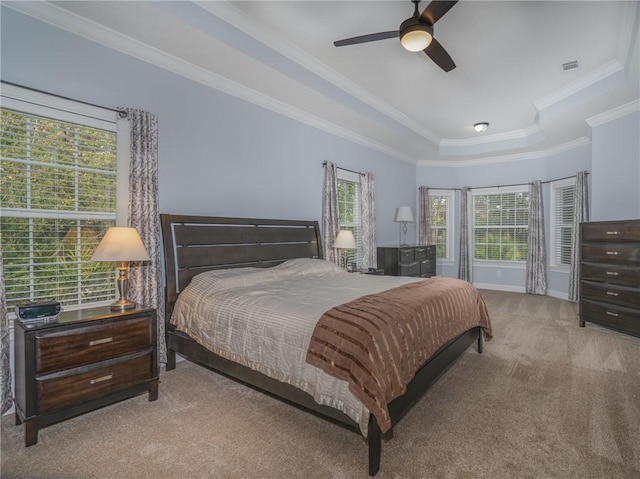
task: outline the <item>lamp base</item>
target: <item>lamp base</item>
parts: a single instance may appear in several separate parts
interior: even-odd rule
[[[133,302],[125,299],[119,299],[119,300],[111,304],[110,307],[111,311],[123,311],[135,308],[136,304],[136,303]]]

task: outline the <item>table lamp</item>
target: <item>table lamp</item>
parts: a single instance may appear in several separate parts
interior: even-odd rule
[[[396,213],[395,220],[393,221],[397,222],[402,223],[403,239],[401,246],[407,246],[406,239],[407,227],[407,223],[413,223],[414,219],[412,211],[410,207],[406,206],[402,206],[398,208]]]
[[[356,242],[352,231],[348,230],[340,230],[334,241],[333,248],[337,249],[340,256],[340,263],[343,268],[347,269],[347,249],[356,249]]]
[[[128,300],[129,288],[129,263],[132,261],[147,261],[150,259],[138,233],[135,228],[127,227],[111,227],[107,231],[91,258],[91,261],[118,262],[117,268],[118,272],[117,287],[119,295],[119,299],[110,306],[111,310],[116,311],[121,311],[131,309],[135,307],[135,303]]]

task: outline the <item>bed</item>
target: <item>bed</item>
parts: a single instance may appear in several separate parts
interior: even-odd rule
[[[167,370],[175,369],[176,354],[286,401],[363,435],[367,439],[369,475],[375,475],[380,467],[382,438],[391,435],[393,427],[423,395],[434,380],[474,342],[482,353],[484,336],[491,337],[490,321],[479,293],[466,282],[438,278],[423,280],[348,273],[323,259],[318,222],[173,215],[162,214],[161,218],[165,258]],[[433,300],[433,310],[428,320],[442,322],[448,332],[434,334],[428,345],[401,358],[402,348],[372,346],[368,353],[353,362],[359,367],[350,370],[342,365],[339,358],[353,356],[353,350],[341,351],[327,334],[331,332],[346,349],[353,344],[348,331],[337,331],[338,324],[356,325],[358,332],[364,328],[353,321],[354,315],[370,318],[388,317],[391,329],[396,328],[398,311],[427,290],[438,291],[443,300]],[[381,364],[370,352],[377,347],[392,369],[396,363],[413,361],[416,365],[404,383],[384,379],[385,385],[367,382],[370,372]],[[430,335],[417,332],[416,321],[398,336],[407,334]],[[442,313],[445,303],[461,313]],[[420,301],[415,308],[422,315],[427,310]],[[464,316],[459,322],[449,314]]]

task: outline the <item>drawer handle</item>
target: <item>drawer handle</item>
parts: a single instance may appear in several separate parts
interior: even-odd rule
[[[619,316],[618,314],[613,312],[607,311],[606,314],[613,317],[617,317]]]
[[[103,344],[109,343],[113,341],[113,337],[108,337],[106,338],[99,339],[97,340],[93,340],[89,342],[89,346],[93,346]]]
[[[91,385],[106,381],[110,380],[113,378],[113,374],[111,374],[97,378],[89,380],[89,384],[91,384]]]
[[[616,251],[607,251],[606,254],[609,255],[617,255],[620,253]]]
[[[620,231],[607,231],[606,234],[609,235],[619,235],[620,233]]]
[[[615,272],[607,271],[606,274],[612,276],[618,276],[618,272]]]
[[[607,291],[606,293],[607,295],[616,297],[620,295],[616,292]]]

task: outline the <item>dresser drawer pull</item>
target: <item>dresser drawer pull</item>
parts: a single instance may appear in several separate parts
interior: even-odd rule
[[[613,312],[607,311],[606,314],[613,317],[617,317],[619,316],[618,314]]]
[[[615,292],[607,291],[606,293],[607,295],[616,297],[619,296],[619,293]]]
[[[618,272],[615,272],[607,271],[606,274],[612,276],[618,276]]]
[[[617,255],[620,253],[616,251],[607,251],[606,254],[609,255]]]
[[[609,235],[619,235],[620,233],[620,231],[607,231],[606,234]]]
[[[103,344],[109,343],[113,341],[113,337],[108,337],[106,338],[99,339],[97,340],[93,340],[89,342],[89,346],[93,346]]]
[[[113,374],[109,374],[109,375],[104,376],[89,380],[89,384],[93,385],[101,382],[110,380],[113,378]]]

